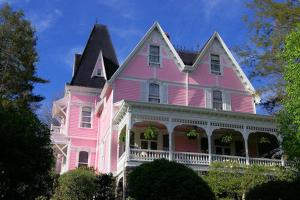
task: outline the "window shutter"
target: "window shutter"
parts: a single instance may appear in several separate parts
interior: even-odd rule
[[[161,84],[161,95],[160,93],[161,97],[161,103],[163,103],[167,104],[168,102],[168,85],[166,83],[162,83],[164,84]]]
[[[206,103],[206,108],[212,108],[212,90],[210,89],[205,89]]]
[[[223,110],[230,111],[231,111],[231,96],[230,92],[223,92],[222,98],[223,100]]]
[[[146,102],[148,102],[148,82],[141,82],[141,99],[139,100]]]

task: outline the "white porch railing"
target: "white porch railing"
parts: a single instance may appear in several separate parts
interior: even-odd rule
[[[51,125],[50,131],[51,129],[51,134],[60,134],[61,132],[61,127],[59,126],[55,126]]]
[[[284,163],[280,160],[273,159],[259,158],[249,158],[249,163],[252,164],[267,166],[282,166],[283,164]]]
[[[209,165],[210,161],[209,154],[202,153],[182,152],[173,152],[170,155],[169,151],[156,150],[138,149],[130,149],[130,153],[129,160],[132,161],[144,162],[145,161],[152,161],[156,159],[165,159],[169,160],[169,156],[171,155],[173,160],[179,163],[190,165]],[[246,157],[223,155],[211,154],[211,161],[226,162],[234,162],[242,165],[246,165],[248,164],[252,165],[271,166],[292,166],[292,164],[285,161],[273,159],[261,158],[249,158],[249,163],[247,163]],[[125,161],[125,152],[119,159],[118,166],[122,165]]]
[[[227,161],[237,163],[243,165],[247,164],[246,163],[246,157],[232,156],[226,155],[222,155],[212,154],[212,161],[225,162]]]
[[[169,159],[169,152],[167,151],[154,150],[138,149],[130,149],[130,160],[143,161],[152,161],[156,159]]]
[[[198,153],[180,152],[173,152],[172,157],[173,160],[179,163],[186,164],[191,164],[208,165],[209,163],[209,155],[207,154],[202,153]]]

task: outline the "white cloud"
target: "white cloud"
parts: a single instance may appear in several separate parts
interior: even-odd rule
[[[114,33],[120,37],[125,38],[131,36],[141,36],[143,34],[139,29],[129,28],[125,29],[127,28],[122,28],[110,27],[110,31],[114,32]]]
[[[62,58],[63,62],[67,65],[68,68],[72,68],[74,63],[74,55],[77,53],[81,54],[84,48],[82,46],[78,45],[76,46],[74,46],[67,51],[67,52]]]
[[[42,15],[35,13],[31,15],[29,15],[29,17],[31,21],[37,30],[38,32],[42,32],[51,27],[55,22],[58,18],[62,16],[62,11],[58,9],[54,9],[53,11],[45,15]]]
[[[134,5],[128,1],[124,0],[99,0],[98,2],[99,4],[107,7],[115,11],[115,13],[116,13],[123,18],[133,20],[136,18],[136,14],[134,9]]]

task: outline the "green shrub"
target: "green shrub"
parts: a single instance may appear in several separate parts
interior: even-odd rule
[[[215,199],[214,195],[211,190],[205,182],[191,169],[181,164],[174,162],[170,162],[166,160],[155,160],[154,162],[148,163],[143,164],[136,168],[129,174],[128,181],[128,188],[129,196],[137,200],[163,200],[167,199],[178,200],[199,200],[204,199],[206,200]]]
[[[300,195],[300,180],[291,181],[282,181],[279,180],[275,181],[271,181],[257,186],[253,188],[248,192],[246,194],[246,200],[275,200],[279,199],[282,200],[286,200],[299,199]]]

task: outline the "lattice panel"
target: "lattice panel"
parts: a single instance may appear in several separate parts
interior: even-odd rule
[[[208,123],[205,121],[197,120],[181,119],[177,118],[173,118],[172,121],[173,122],[175,122],[185,124],[199,125],[203,125],[207,126]]]
[[[257,131],[266,132],[277,132],[277,129],[276,128],[262,127],[250,126],[245,127],[247,128],[247,130]]]
[[[169,120],[169,118],[164,116],[160,116],[146,115],[139,115],[135,114],[131,116],[133,117],[131,118],[138,120],[153,121],[163,121],[168,122]]]
[[[224,128],[235,129],[243,129],[243,125],[235,124],[225,123],[215,122],[211,122],[210,125],[216,127]]]

